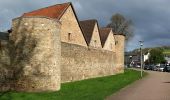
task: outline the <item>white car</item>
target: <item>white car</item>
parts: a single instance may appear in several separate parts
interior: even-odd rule
[[[137,68],[140,68],[140,65],[136,65]]]
[[[161,66],[158,68],[158,72],[159,71],[163,72],[165,67],[166,66]]]

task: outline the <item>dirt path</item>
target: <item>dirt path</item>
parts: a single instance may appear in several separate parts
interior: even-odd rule
[[[148,71],[149,75],[143,79],[138,81],[131,85],[121,90],[117,93],[112,95],[105,100],[170,100],[170,73],[156,72],[152,71]]]

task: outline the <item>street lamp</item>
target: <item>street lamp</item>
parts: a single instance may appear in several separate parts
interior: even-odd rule
[[[129,66],[132,67],[131,65],[132,61],[132,56],[129,56],[129,60],[130,58],[129,62]]]
[[[143,42],[145,41],[139,41],[140,43],[140,54],[141,52],[140,57],[141,69],[141,77],[143,77],[143,61],[142,50]]]

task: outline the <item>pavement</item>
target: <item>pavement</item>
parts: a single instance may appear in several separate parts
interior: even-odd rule
[[[142,79],[138,81],[137,81],[130,85],[122,89],[118,92],[106,98],[106,100],[170,100],[170,73],[162,72],[150,71],[146,71],[150,74],[149,75]]]

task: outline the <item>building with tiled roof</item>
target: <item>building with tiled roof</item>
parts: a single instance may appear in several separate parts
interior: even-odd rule
[[[101,43],[100,37],[99,34],[99,26],[97,20],[93,19],[89,20],[80,21],[80,25],[84,35],[84,37],[86,41],[88,46],[91,47],[98,48],[102,48]]]
[[[100,36],[101,42],[103,49],[115,52],[115,40],[112,29],[110,28],[100,28]]]
[[[43,91],[56,91],[60,89],[61,83],[87,79],[91,78],[100,77],[122,73],[124,72],[124,42],[125,38],[124,35],[113,34],[112,30],[109,28],[99,28],[98,20],[89,20],[79,21],[76,14],[74,9],[72,3],[67,3],[59,4],[29,12],[24,14],[20,17],[12,20],[12,28],[9,33],[9,40],[7,40],[9,44],[9,57],[11,61],[10,65],[3,67],[11,69],[6,71],[4,77],[8,76],[14,78],[11,82],[6,82],[5,84],[1,85],[2,89],[7,89],[6,87],[13,90],[18,91],[36,92]]]
[[[66,3],[62,4],[58,4],[44,8],[43,8],[36,10],[26,13],[23,14],[23,16],[28,16],[26,17],[32,16],[30,17],[35,16],[44,16],[52,18],[57,19],[59,20],[67,9],[71,4],[72,3]]]
[[[86,42],[82,33],[82,31],[79,25],[79,22],[76,14],[72,5],[72,3],[68,2],[69,3],[58,4],[44,8],[38,9],[40,10],[36,10],[26,13],[25,13],[21,16],[26,17],[47,17],[55,19],[60,21],[62,25],[61,26],[61,41],[64,42],[68,42],[74,44],[82,45],[83,46],[87,46]]]

